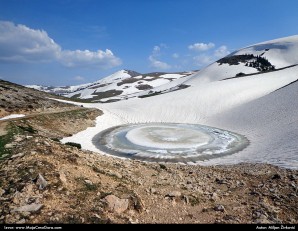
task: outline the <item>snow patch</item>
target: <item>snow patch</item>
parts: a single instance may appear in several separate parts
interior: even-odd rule
[[[0,120],[6,120],[11,119],[24,117],[26,115],[22,114],[13,114],[0,118]]]

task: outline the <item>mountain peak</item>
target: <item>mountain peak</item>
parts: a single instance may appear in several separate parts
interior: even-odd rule
[[[126,70],[122,70],[124,71],[132,77],[138,76],[142,74],[140,73],[132,70],[124,69]]]

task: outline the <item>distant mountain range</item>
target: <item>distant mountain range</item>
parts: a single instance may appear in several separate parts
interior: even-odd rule
[[[137,97],[146,97],[161,91],[167,92],[187,87],[181,84],[188,77],[197,72],[196,71],[186,72],[170,73],[156,72],[145,74],[141,74],[137,72],[129,70],[120,70],[113,74],[97,81],[96,82],[73,86],[67,86],[55,87],[51,86],[29,85],[25,86],[27,87],[42,91],[75,99],[79,99],[88,102],[94,102],[103,103],[112,102]]]

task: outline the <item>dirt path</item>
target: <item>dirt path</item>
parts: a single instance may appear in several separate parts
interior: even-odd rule
[[[30,118],[41,115],[52,114],[64,112],[67,112],[79,110],[81,108],[75,107],[77,108],[63,108],[58,110],[43,112],[29,114],[22,117],[7,119],[4,120],[0,120],[0,124],[6,122],[12,121],[25,119]]]
[[[83,110],[85,109],[77,107],[74,107],[70,108],[59,108],[58,110],[42,112],[29,114],[22,117],[8,119],[4,120],[0,120],[0,136],[6,135],[7,133],[6,129],[5,129],[8,123],[8,122],[21,120],[26,119],[33,118],[37,116],[46,115],[55,114],[64,112],[68,112],[80,110],[80,109]]]

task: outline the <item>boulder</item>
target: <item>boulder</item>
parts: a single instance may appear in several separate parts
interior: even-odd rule
[[[225,207],[222,205],[216,205],[214,208],[215,211],[224,212],[225,211]]]
[[[113,195],[109,195],[104,198],[107,204],[108,208],[109,211],[118,213],[122,213],[126,210],[128,209],[129,204],[129,200],[127,199],[121,199]]]
[[[167,197],[180,197],[182,195],[181,192],[177,191],[171,191],[173,192],[169,192],[166,196]]]
[[[12,212],[38,212],[43,206],[43,204],[39,204],[33,203],[34,204],[25,205],[12,210]]]
[[[42,190],[49,184],[47,182],[41,174],[39,174],[37,178],[37,182],[36,183],[40,190]]]

